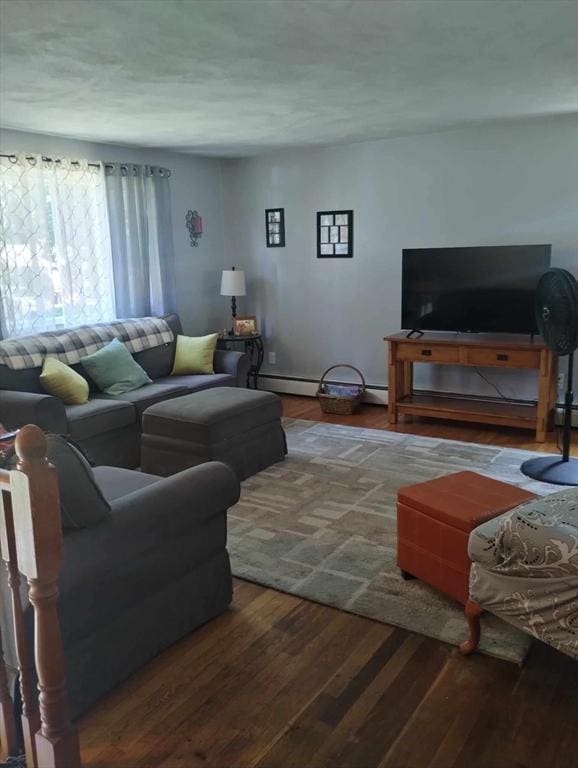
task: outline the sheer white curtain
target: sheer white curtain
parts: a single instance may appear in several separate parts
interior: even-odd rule
[[[46,162],[41,156],[16,155],[0,158],[0,328],[4,337],[13,336],[87,323],[112,320],[115,316],[112,259],[107,220],[104,173],[102,164],[89,165],[86,161],[55,160]]]
[[[160,167],[128,164],[107,164],[105,177],[110,231],[113,260],[116,306],[118,317],[134,317],[152,315],[162,315],[175,310],[175,276],[169,181],[170,172]]]

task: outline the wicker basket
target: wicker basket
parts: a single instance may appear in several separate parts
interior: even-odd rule
[[[351,415],[357,410],[362,401],[366,388],[365,380],[362,373],[356,367],[346,364],[339,364],[330,367],[325,371],[320,380],[317,392],[317,397],[319,401],[323,412],[328,413],[344,415]],[[356,394],[345,393],[343,394],[330,394],[326,392],[326,385],[324,380],[329,372],[339,367],[345,367],[354,370],[360,377],[362,385],[347,385],[358,389]],[[337,389],[339,385],[335,385]]]

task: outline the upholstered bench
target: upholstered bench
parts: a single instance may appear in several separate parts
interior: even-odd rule
[[[272,393],[246,389],[221,387],[207,390],[155,404],[144,412],[142,422],[141,468],[145,472],[166,477],[189,467],[209,461],[217,460],[231,465],[240,481],[283,459],[287,452],[285,435],[281,424],[282,406],[280,398]]]
[[[404,578],[416,577],[465,605],[468,599],[470,562],[468,555],[468,541],[471,531],[479,525],[535,497],[532,493],[506,483],[494,480],[469,471],[464,471],[400,489],[397,498],[397,519],[398,531],[397,562]]]

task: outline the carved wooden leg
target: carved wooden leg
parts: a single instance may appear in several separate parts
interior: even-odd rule
[[[12,599],[12,613],[19,673],[19,681],[22,705],[21,721],[23,734],[24,748],[28,768],[36,768],[38,764],[36,753],[35,736],[40,727],[40,717],[37,694],[34,685],[31,655],[29,651],[26,636],[20,592],[20,586],[21,580],[18,565],[15,541],[12,504],[10,497],[5,496],[4,503],[8,550],[8,559],[6,566]]]
[[[0,635],[0,759],[5,760],[9,757],[17,754],[17,736],[13,702],[10,693],[8,685],[8,681],[2,648]]]
[[[35,738],[38,766],[42,768],[80,768],[80,753],[78,735],[69,718],[68,698],[64,679],[64,656],[57,608],[58,594],[58,581],[63,559],[62,531],[56,470],[48,462],[46,457],[47,445],[45,436],[37,426],[29,425],[20,430],[15,445],[18,458],[17,470],[11,473],[11,488],[14,511],[15,540],[18,544],[19,570],[27,579],[29,587],[29,598],[34,610],[35,661],[38,681],[41,727]]]
[[[409,572],[402,569],[401,571],[400,569],[400,574],[403,580],[408,581],[408,580],[412,580],[416,578],[414,575]]]
[[[472,600],[468,599],[465,608],[465,616],[467,621],[470,634],[468,640],[463,642],[459,647],[460,652],[464,655],[468,655],[474,652],[479,644],[481,633],[480,615],[482,612],[482,608]]]
[[[64,662],[59,621],[57,612],[58,588],[55,581],[42,582],[37,579],[29,579],[29,598],[35,610],[35,652],[40,694],[41,730],[36,735],[36,745],[39,768],[80,768],[80,749],[77,731],[70,721],[68,713],[68,699],[64,674]]]

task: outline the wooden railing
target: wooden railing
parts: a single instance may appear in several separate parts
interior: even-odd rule
[[[57,475],[46,457],[46,438],[38,427],[30,425],[21,429],[16,439],[17,468],[9,472],[0,469],[0,549],[7,571],[12,603],[12,614],[22,708],[21,721],[27,768],[80,768],[80,757],[78,735],[70,720],[64,673],[64,657],[57,608],[59,575],[62,565],[62,538]],[[17,729],[0,637],[0,757],[13,756],[18,746]],[[28,646],[20,590],[21,574],[27,579],[28,596],[34,612],[34,663]],[[34,687],[34,666],[38,683],[38,692]]]

